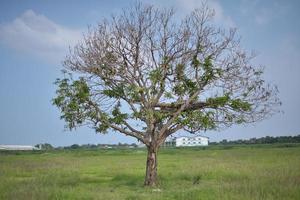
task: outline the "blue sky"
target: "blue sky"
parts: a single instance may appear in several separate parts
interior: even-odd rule
[[[61,62],[66,54],[69,46],[76,44],[82,37],[88,26],[93,26],[105,17],[118,13],[123,8],[128,8],[134,1],[109,0],[95,1],[91,0],[85,1],[73,0],[48,1],[30,0],[25,1],[3,0],[0,3],[0,140],[0,144],[25,144],[50,143],[55,146],[92,143],[101,143],[136,142],[135,139],[116,133],[104,135],[95,134],[93,130],[86,128],[80,128],[72,132],[64,131],[64,123],[59,118],[60,114],[56,108],[50,104],[55,94],[54,80],[60,76]],[[300,110],[300,68],[299,64],[300,52],[300,12],[300,1],[295,0],[285,1],[248,1],[244,0],[236,1],[220,1],[214,0],[207,3],[216,10],[215,23],[225,28],[232,27],[237,27],[244,49],[253,50],[259,54],[252,62],[266,67],[264,76],[267,81],[278,85],[280,92],[280,97],[283,103],[282,110],[284,112],[262,122],[246,126],[235,126],[229,129],[218,132],[213,131],[202,133],[215,141],[226,139],[235,139],[256,137],[300,134],[300,120],[299,116]],[[193,0],[155,1],[148,0],[144,2],[161,7],[174,6],[179,16],[183,16],[198,6],[201,1]]]

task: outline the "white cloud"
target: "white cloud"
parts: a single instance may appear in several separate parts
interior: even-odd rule
[[[11,22],[4,24],[0,25],[0,42],[7,46],[23,53],[29,53],[39,57],[45,58],[49,60],[58,59],[58,62],[66,52],[69,46],[72,46],[77,43],[80,39],[82,34],[80,30],[73,29],[65,27],[54,22],[49,19],[44,15],[38,14],[31,10],[27,10],[20,16],[15,19]]]

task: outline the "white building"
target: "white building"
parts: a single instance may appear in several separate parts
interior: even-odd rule
[[[33,146],[25,145],[0,145],[0,150],[41,150],[38,148]]]
[[[204,136],[200,136],[190,137],[182,136],[184,137],[179,137],[175,139],[176,144],[175,142],[176,147],[187,146],[208,146],[208,142],[209,138]]]

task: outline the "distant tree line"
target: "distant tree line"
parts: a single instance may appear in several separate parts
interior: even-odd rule
[[[300,135],[296,135],[298,136],[281,136],[275,137],[269,136],[258,138],[253,138],[242,140],[243,139],[236,140],[232,140],[230,141],[225,139],[219,142],[210,142],[210,145],[221,145],[248,144],[263,144],[284,143],[300,143]],[[82,144],[84,145],[75,144],[68,146],[58,147],[54,148],[51,144],[46,143],[42,144],[37,144],[36,147],[41,148],[41,150],[63,149],[97,149],[118,148],[134,148],[138,147],[138,145],[134,143],[130,144],[126,143],[120,143],[116,144]]]
[[[133,143],[131,144],[123,143],[120,143],[116,144],[82,144],[84,145],[75,144],[68,146],[62,147],[58,147],[58,149],[97,149],[114,148],[136,148],[137,146],[137,144]]]
[[[236,144],[264,144],[283,143],[300,143],[300,135],[296,135],[298,136],[280,136],[276,137],[268,136],[260,138],[252,138],[244,140],[241,139],[237,140],[229,141],[225,139],[219,142],[211,142],[209,143],[213,145],[222,144],[222,145],[229,144],[229,145]]]
[[[81,145],[77,144],[73,144],[69,146],[54,147],[50,144],[46,143],[42,144],[38,144],[34,146],[42,150],[65,149],[98,149],[115,148],[134,148],[138,147],[138,145],[134,143],[130,144],[125,143],[111,144],[85,144]]]

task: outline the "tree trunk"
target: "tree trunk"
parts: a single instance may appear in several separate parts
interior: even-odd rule
[[[157,183],[157,148],[153,147],[154,146],[149,146],[148,149],[148,153],[146,167],[146,172],[144,185],[147,186],[155,186]]]

